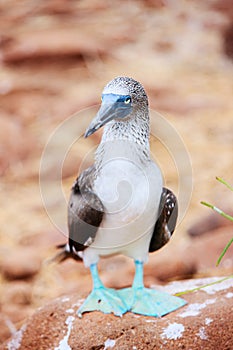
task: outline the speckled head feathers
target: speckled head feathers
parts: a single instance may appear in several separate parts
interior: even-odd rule
[[[142,85],[134,79],[127,77],[121,77],[123,76],[115,78],[107,84],[103,90],[102,97],[102,105],[86,131],[85,136],[86,137],[90,136],[99,129],[104,126],[104,131],[101,142],[116,140],[131,140],[142,145],[146,145],[149,150],[149,120],[148,99],[145,91]]]
[[[148,100],[147,95],[142,85],[137,81],[132,78],[120,76],[115,78],[106,85],[103,91],[103,94],[113,94],[126,95],[130,95],[132,99],[132,103],[135,104],[139,103],[148,106]]]

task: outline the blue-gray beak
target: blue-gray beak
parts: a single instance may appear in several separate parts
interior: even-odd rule
[[[110,121],[114,119],[121,119],[128,115],[131,111],[131,105],[127,105],[122,101],[116,100],[118,101],[111,101],[107,100],[107,102],[103,101],[99,110],[95,118],[94,118],[89,126],[86,131],[84,135],[85,138],[91,135],[99,129]]]

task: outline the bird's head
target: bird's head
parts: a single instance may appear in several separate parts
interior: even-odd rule
[[[125,77],[117,77],[108,83],[105,87],[102,94],[102,101],[101,106],[97,114],[87,129],[84,136],[87,137],[109,122],[113,120],[120,120],[124,121],[133,116],[138,108],[148,108],[148,101],[146,93],[144,89],[140,83],[131,78]]]

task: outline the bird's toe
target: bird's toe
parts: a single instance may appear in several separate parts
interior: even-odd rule
[[[129,288],[123,289],[118,292],[120,296],[126,303],[130,309],[130,311],[136,314],[140,314],[146,316],[161,317],[169,313],[178,309],[186,304],[186,301],[180,298],[170,295],[170,294],[142,287],[144,288]]]
[[[117,316],[121,317],[124,313],[128,311],[128,308],[125,302],[119,297],[117,292],[113,289],[110,289],[103,287],[99,288],[97,288],[92,291],[84,302],[81,306],[78,311],[78,316],[81,317],[83,313],[93,311],[100,311],[106,314],[112,313]]]

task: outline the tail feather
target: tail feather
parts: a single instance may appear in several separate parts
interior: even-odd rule
[[[71,258],[77,261],[82,261],[82,258],[76,254],[72,251],[70,251],[69,246],[68,244],[61,244],[56,247],[61,250],[51,258],[47,260],[47,263],[60,263],[64,261],[69,258]]]

